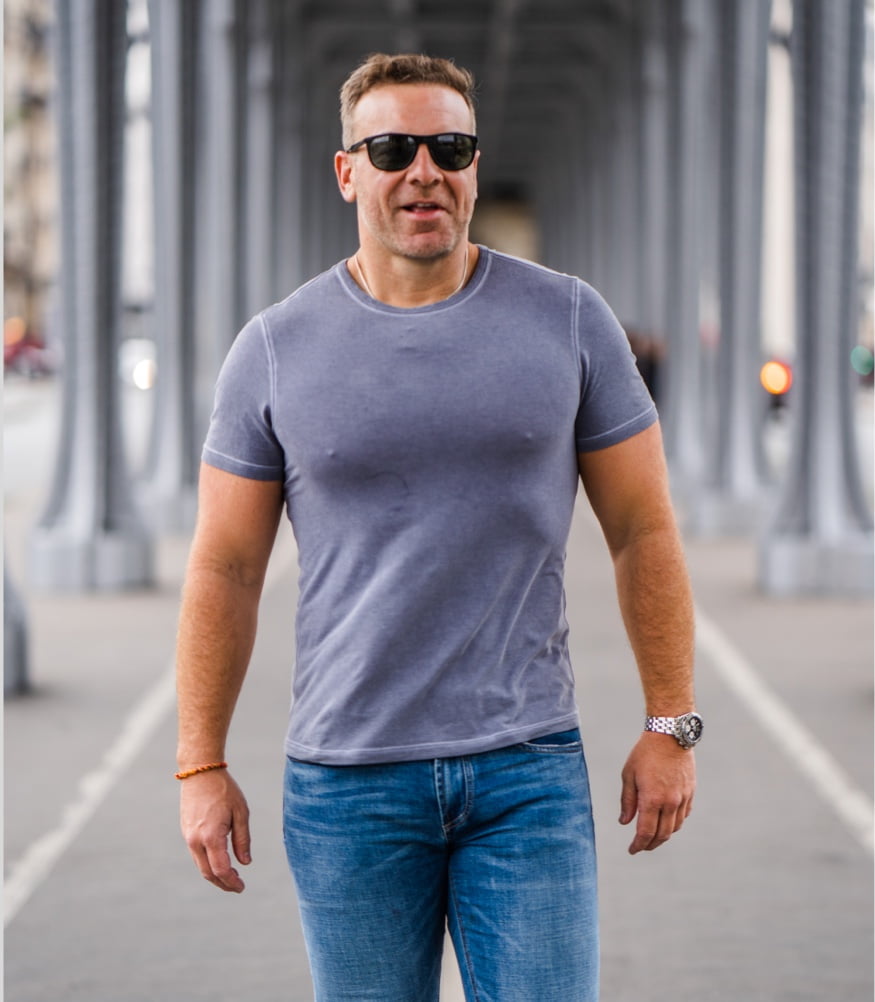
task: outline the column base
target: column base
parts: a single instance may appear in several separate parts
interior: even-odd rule
[[[765,495],[755,498],[743,498],[730,496],[724,492],[709,489],[704,491],[697,496],[688,498],[686,515],[684,521],[684,530],[693,535],[702,537],[715,536],[749,536],[761,529],[768,512],[768,502]]]
[[[3,645],[4,667],[4,696],[22,695],[30,690],[27,624],[22,611],[16,604],[10,604],[9,597],[4,597],[4,640]]]
[[[149,526],[158,533],[181,534],[190,535],[195,527],[198,501],[197,487],[180,488],[176,494],[160,494],[160,488],[152,484],[144,484],[138,488],[137,497],[140,509]]]
[[[762,540],[759,547],[759,585],[765,593],[778,597],[789,597],[810,595],[827,596],[866,597],[873,594],[873,561],[875,557],[872,534],[860,534],[836,540],[825,540],[795,535],[775,535]]]
[[[30,578],[35,588],[43,590],[76,592],[95,591],[111,591],[151,587],[154,583],[154,548],[152,539],[144,535],[115,532],[104,532],[87,539],[77,539],[60,530],[37,528],[31,544]]]

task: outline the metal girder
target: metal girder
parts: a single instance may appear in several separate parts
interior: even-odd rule
[[[416,0],[387,0],[390,14],[396,24],[395,33],[397,50],[403,52],[409,52],[418,51],[421,47],[421,34],[416,17]]]
[[[125,44],[124,10],[110,0],[56,0],[61,186],[61,302],[58,316],[64,339],[62,418],[51,496],[32,538],[31,575],[38,588],[73,591],[109,590],[150,584],[154,579],[154,542],[135,504],[121,433],[121,404],[117,373],[121,320],[120,250],[121,246]]]
[[[478,128],[485,142],[492,144],[496,149],[500,148],[503,122],[510,84],[510,63],[517,46],[515,19],[522,5],[522,0],[495,0],[489,34],[490,42],[487,49],[481,83],[487,96],[483,109],[483,122]]]
[[[799,0],[794,6],[793,47],[795,122],[797,356],[794,389],[794,433],[786,480],[772,527],[760,550],[760,583],[770,594],[871,594],[873,589],[873,535],[871,510],[863,491],[855,441],[853,374],[848,359],[856,337],[859,169],[864,55],[864,0],[840,0],[826,5],[813,0]]]

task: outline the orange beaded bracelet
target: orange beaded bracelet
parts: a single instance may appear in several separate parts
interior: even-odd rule
[[[224,761],[202,765],[188,770],[175,773],[176,780],[182,780],[198,774],[214,770],[228,768],[228,763]]]

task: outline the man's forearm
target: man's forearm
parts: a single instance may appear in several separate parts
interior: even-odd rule
[[[183,595],[177,646],[177,684],[179,735],[177,757],[181,769],[224,759],[227,735],[232,715],[247,669],[255,638],[260,587],[236,580],[221,570],[194,565],[190,567]]]
[[[692,593],[679,535],[672,522],[661,527],[639,535],[614,555],[614,561],[619,601],[625,625],[639,670],[648,715],[679,715],[694,707],[694,619]]]

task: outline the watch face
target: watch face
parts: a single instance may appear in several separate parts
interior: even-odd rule
[[[688,715],[684,718],[681,730],[682,741],[689,746],[695,745],[699,741],[702,735],[703,725],[702,718],[697,714],[693,713]]]

